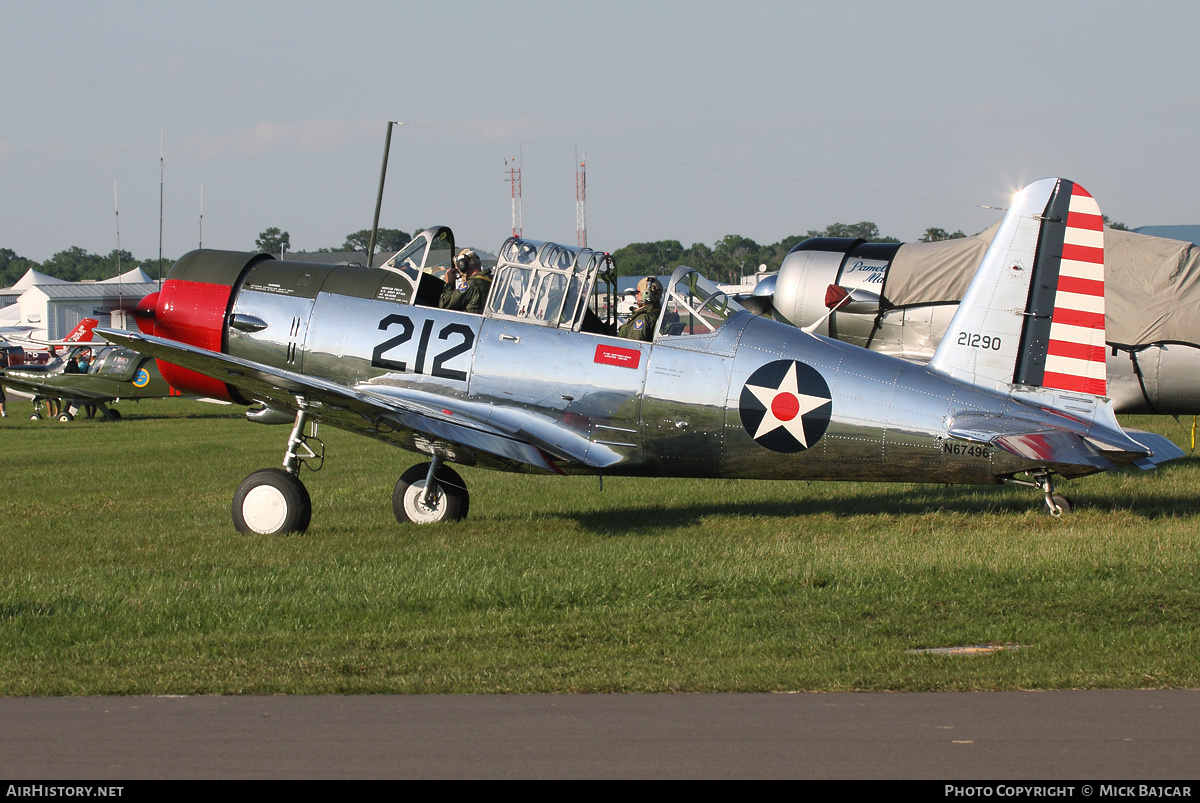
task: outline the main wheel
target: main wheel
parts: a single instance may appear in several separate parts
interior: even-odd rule
[[[244,533],[274,534],[292,532],[304,532],[310,523],[312,507],[310,497],[306,488],[296,477],[278,467],[256,471],[246,478],[238,487],[233,497],[232,516],[235,529]]]
[[[120,411],[111,408],[107,410],[110,420],[115,422],[120,421],[122,417]]]
[[[56,418],[60,422],[70,422],[74,420],[74,416],[69,412],[63,412]]]
[[[35,412],[31,414],[30,419],[33,420],[40,420],[42,416],[37,412]]]
[[[429,464],[419,464],[410,468],[401,475],[395,487],[393,495],[393,510],[396,518],[401,524],[410,522],[420,524],[462,520],[467,516],[469,505],[469,495],[462,479],[453,469],[443,464],[437,471],[434,493],[428,504],[423,501]]]

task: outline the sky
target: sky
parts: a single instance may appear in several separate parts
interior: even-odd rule
[[[458,243],[495,252],[513,227],[506,159],[518,158],[522,169],[524,235],[535,239],[576,242],[576,154],[586,158],[588,245],[609,252],[633,242],[673,239],[687,246],[737,233],[765,244],[837,222],[875,221],[883,234],[914,241],[930,226],[974,233],[997,221],[1013,192],[1034,179],[1057,174],[1085,185],[1108,215],[1131,226],[1200,223],[1194,184],[1200,113],[1200,3],[990,2],[556,2],[64,2],[21,3],[0,1],[0,230],[0,245],[39,262],[72,245],[107,255],[118,243],[142,260],[158,255],[161,146],[163,256],[175,259],[201,242],[206,247],[252,251],[257,234],[272,226],[288,231],[295,251],[340,246],[347,234],[371,227],[388,120],[405,123],[394,130],[380,225],[410,231],[441,223],[453,227]]]

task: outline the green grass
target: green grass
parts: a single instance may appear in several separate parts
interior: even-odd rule
[[[287,428],[246,424],[238,409],[168,399],[121,406],[124,422],[32,422],[16,416],[28,403],[14,402],[0,429],[5,488],[0,508],[0,695],[880,690],[1200,687],[1200,603],[1197,543],[1199,460],[1190,456],[1158,471],[1095,476],[1063,485],[1078,509],[1062,521],[1049,518],[1032,489],[784,482],[606,479],[538,477],[462,470],[472,492],[470,520],[459,524],[418,527],[397,525],[390,510],[391,487],[415,456],[353,435],[323,428],[329,460],[322,472],[303,474],[315,504],[311,529],[301,537],[237,536],[229,520],[231,492],[247,473],[279,462]],[[976,656],[915,655],[908,649],[983,643],[1019,644],[1019,649]],[[1130,424],[1163,432],[1187,448],[1187,433],[1170,419],[1141,418]]]

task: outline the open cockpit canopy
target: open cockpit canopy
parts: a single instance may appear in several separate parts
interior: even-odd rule
[[[575,247],[520,238],[509,238],[501,247],[493,278],[493,283],[485,316],[580,332],[583,325],[598,276],[606,274],[612,269],[611,255],[582,247]]]

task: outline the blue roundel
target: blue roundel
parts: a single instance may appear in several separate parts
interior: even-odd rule
[[[150,376],[145,367],[143,367],[138,369],[132,382],[133,385],[138,388],[144,388],[150,383]]]

